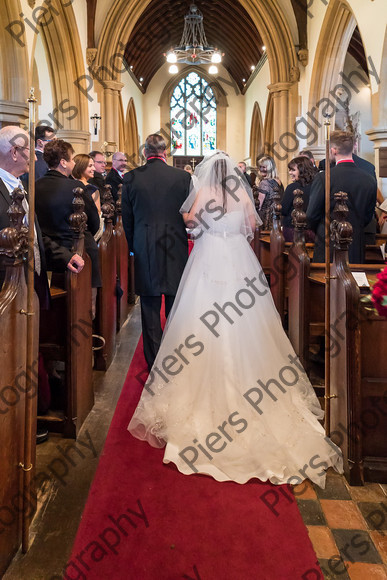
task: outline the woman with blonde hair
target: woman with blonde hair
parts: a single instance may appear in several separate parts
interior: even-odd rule
[[[271,230],[273,221],[273,211],[274,195],[278,189],[282,200],[284,189],[279,177],[274,159],[270,155],[265,155],[257,158],[257,165],[258,173],[254,192],[260,201],[259,206],[258,213],[263,223],[261,228],[266,231]]]

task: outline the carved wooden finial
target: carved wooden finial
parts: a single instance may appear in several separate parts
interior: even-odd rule
[[[12,203],[7,212],[9,216],[10,226],[0,231],[0,255],[6,256],[9,258],[15,258],[21,261],[25,256],[28,251],[28,228],[22,223],[25,215],[25,211],[22,204],[24,196],[24,191],[20,188],[15,188],[11,194]]]
[[[281,197],[279,191],[279,186],[275,185],[273,188],[274,193],[273,198],[273,203],[272,207],[273,215],[273,222],[275,222],[280,223],[282,210],[281,199]]]
[[[101,207],[102,215],[103,219],[105,220],[105,224],[111,222],[112,222],[115,212],[115,207],[111,191],[111,186],[106,184],[102,193],[102,199],[103,203]]]
[[[121,183],[118,187],[118,198],[116,202],[116,211],[118,216],[122,215],[122,190],[123,186]]]
[[[307,224],[306,213],[303,208],[304,206],[303,195],[303,191],[297,188],[294,192],[293,208],[294,208],[291,214],[292,220],[294,227],[295,231],[303,230],[307,228]]]
[[[70,228],[73,230],[75,238],[81,238],[84,236],[84,232],[87,226],[87,216],[84,210],[85,205],[83,197],[84,191],[82,188],[78,187],[73,190],[74,198],[72,203],[74,212],[69,216]]]
[[[334,194],[335,204],[333,215],[333,219],[331,223],[331,239],[333,242],[334,248],[340,250],[347,250],[352,241],[353,228],[349,221],[347,221],[349,211],[347,203],[348,201],[348,195],[344,192],[339,192]]]

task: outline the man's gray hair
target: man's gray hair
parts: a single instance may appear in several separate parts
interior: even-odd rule
[[[157,156],[164,153],[166,149],[166,143],[164,139],[161,135],[157,134],[152,134],[147,137],[145,143],[145,147],[144,149],[145,157],[149,157],[154,155]]]
[[[29,141],[29,136],[27,132],[23,129],[17,126],[12,125],[4,127],[0,130],[0,156],[4,157],[10,152],[11,148],[17,145],[24,147],[28,147]]]

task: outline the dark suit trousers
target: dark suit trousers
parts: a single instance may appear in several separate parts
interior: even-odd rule
[[[155,359],[160,346],[163,330],[162,332],[160,312],[161,311],[162,296],[140,296],[141,306],[141,313],[143,340],[143,347],[145,357],[149,371],[153,365]],[[168,316],[176,296],[169,295],[165,295],[165,313],[167,318]]]

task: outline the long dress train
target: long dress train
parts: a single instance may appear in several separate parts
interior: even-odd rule
[[[262,269],[241,229],[242,211],[230,211],[219,221],[206,217],[210,227],[196,240],[181,281],[174,305],[168,319],[160,349],[138,405],[127,429],[136,437],[147,441],[154,447],[165,447],[164,463],[173,462],[183,474],[204,473],[220,481],[231,480],[242,484],[255,477],[276,484],[287,483],[296,484],[307,478],[324,487],[326,469],[331,466],[342,472],[342,452],[327,438],[319,421],[323,413],[313,389],[283,329]]]

